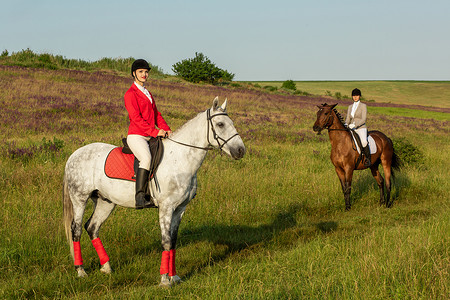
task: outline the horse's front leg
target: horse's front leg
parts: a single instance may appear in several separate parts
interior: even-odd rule
[[[340,181],[345,201],[345,210],[348,210],[347,211],[351,209],[351,198],[350,200],[351,189],[352,171],[346,171],[340,167],[336,167],[335,169]]]
[[[161,230],[162,244],[163,251],[161,261],[160,273],[161,277],[161,281],[160,286],[168,286],[168,287],[181,282],[181,278],[176,273],[175,261],[176,251],[176,245],[179,226],[188,201],[186,201],[174,209],[172,207],[160,208],[159,214]]]

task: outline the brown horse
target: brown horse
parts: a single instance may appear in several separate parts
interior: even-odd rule
[[[358,158],[359,154],[356,150],[355,144],[351,136],[350,130],[345,126],[342,118],[335,108],[336,104],[328,106],[326,103],[318,107],[317,118],[312,129],[320,134],[323,129],[328,129],[329,137],[332,145],[331,152],[331,159],[340,180],[345,200],[345,207],[348,211],[351,207],[350,195],[353,171],[366,169],[362,160],[358,162]],[[391,184],[391,176],[393,176],[393,169],[398,169],[400,166],[400,161],[394,150],[392,141],[386,135],[379,131],[369,131],[368,134],[375,140],[377,148],[377,152],[371,155],[371,172],[377,183],[380,189],[380,205],[385,204],[387,208],[393,206],[390,200]],[[386,180],[384,180],[378,169],[381,162]],[[385,185],[386,187],[386,196],[385,193]]]

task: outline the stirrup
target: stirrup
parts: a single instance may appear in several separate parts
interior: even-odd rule
[[[157,207],[151,199],[150,195],[146,195],[145,193],[144,197],[139,197],[136,195],[135,198],[135,208],[137,209],[150,208]],[[139,198],[139,201],[138,199]]]

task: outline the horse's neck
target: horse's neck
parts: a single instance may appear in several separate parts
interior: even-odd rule
[[[190,145],[197,147],[207,147],[209,143],[207,140],[207,123],[206,112],[198,114],[198,115],[186,123],[171,136],[172,141],[169,140],[165,144],[164,155],[167,162],[174,165],[177,173],[184,172],[195,174],[200,167],[208,151],[187,146]],[[186,145],[183,145],[173,142],[176,141]]]
[[[344,125],[337,115],[333,112],[333,124],[330,126],[328,131],[330,140],[332,145],[332,147],[338,147],[339,145],[346,144],[348,143],[348,139],[351,138],[350,135],[346,129]]]

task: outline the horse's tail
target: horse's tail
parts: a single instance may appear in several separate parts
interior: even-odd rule
[[[64,175],[63,186],[63,210],[64,222],[66,237],[69,245],[72,258],[74,257],[74,250],[72,240],[72,224],[74,216],[73,211],[73,205],[70,197],[67,180],[66,175]]]
[[[394,176],[394,170],[397,171],[402,167],[402,162],[400,158],[395,151],[394,147],[392,145],[393,152],[391,162],[391,171],[393,178]],[[393,144],[392,141],[391,139],[391,144]]]
[[[395,151],[393,153],[391,167],[396,170],[399,170],[402,166],[402,162],[400,158]]]

